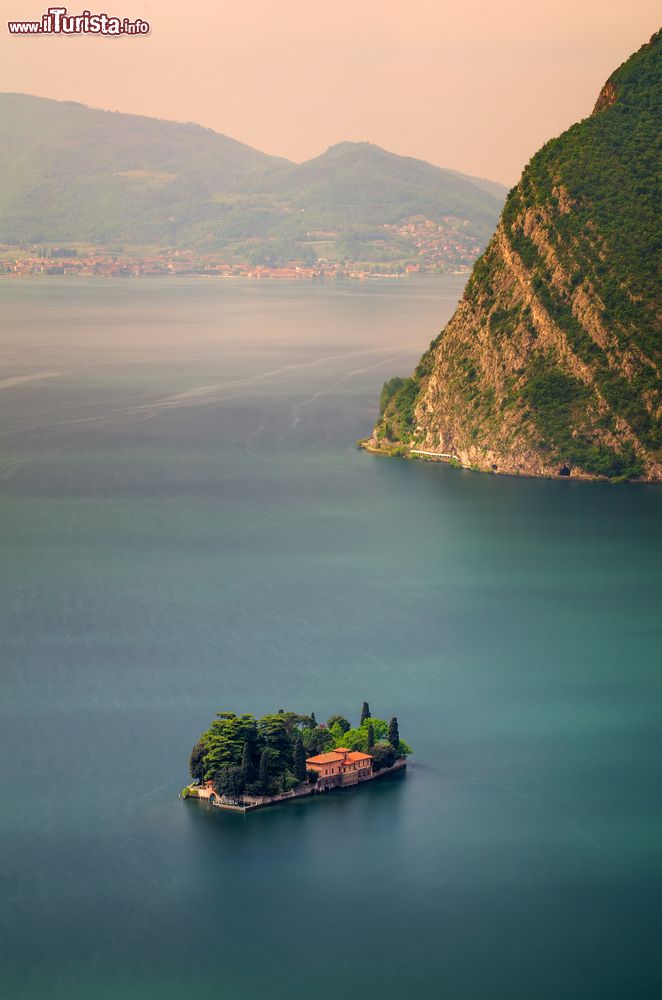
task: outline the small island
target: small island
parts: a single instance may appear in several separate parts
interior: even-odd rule
[[[397,717],[392,717],[389,722],[372,716],[367,702],[363,702],[359,724],[354,728],[343,715],[333,715],[324,723],[318,723],[314,714],[302,715],[282,709],[259,719],[250,714],[237,715],[233,712],[219,712],[207,731],[202,734],[191,752],[189,766],[192,782],[183,789],[182,797],[199,799],[210,805],[234,811],[246,812],[285,800],[352,786],[405,769],[412,748],[400,738]]]

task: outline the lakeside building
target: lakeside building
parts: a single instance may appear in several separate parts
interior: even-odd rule
[[[318,788],[330,788],[355,784],[362,780],[373,777],[372,758],[369,754],[342,747],[306,759],[307,768],[318,773]]]
[[[275,791],[267,795],[245,792],[235,797],[227,796],[218,791],[212,779],[195,782],[185,788],[182,794],[182,798],[193,798],[223,809],[243,813],[291,799],[304,797],[326,792],[334,788],[353,786],[365,781],[382,777],[404,769],[407,765],[406,757],[397,758],[391,765],[374,768],[372,755],[342,747],[306,759],[307,770],[317,774],[317,780],[303,782],[287,791]]]

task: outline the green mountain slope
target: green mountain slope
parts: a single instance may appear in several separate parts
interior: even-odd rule
[[[53,101],[19,94],[0,94],[0,243],[63,242],[165,243],[204,248],[226,248],[255,253],[276,243],[287,255],[314,230],[332,230],[338,240],[397,239],[397,234],[380,232],[378,228],[419,214],[436,221],[452,215],[467,235],[485,245],[505,197],[505,190],[486,190],[483,183],[406,157],[395,156],[369,144],[342,143],[316,159],[300,165],[261,153],[228,137],[198,126],[90,109],[80,104]]]
[[[197,126],[91,109],[79,104],[53,101],[19,94],[0,94],[0,242],[20,242],[125,239],[140,243],[161,240],[206,218],[216,191],[235,191],[244,180],[276,165],[279,161],[225,136]]]
[[[307,228],[360,226],[374,226],[397,223],[409,217],[419,215],[436,221],[448,215],[469,219],[469,232],[486,240],[493,229],[496,206],[505,199],[506,188],[498,195],[480,188],[481,182],[412,158],[395,155],[367,142],[343,142],[332,147],[320,156],[299,165],[282,165],[262,176],[252,186],[254,190],[280,198],[286,198],[294,211],[307,213]]]
[[[448,325],[423,357],[412,377],[388,382],[382,394],[382,415],[367,446],[379,450],[423,450],[448,455],[468,466],[496,472],[587,477],[662,479],[662,385],[660,379],[662,348],[660,278],[660,124],[662,119],[662,34],[658,34],[614,73],[603,89],[592,115],[540,149],[509,196],[496,232],[483,256],[477,261],[462,300]]]

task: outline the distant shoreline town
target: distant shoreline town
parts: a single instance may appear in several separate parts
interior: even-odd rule
[[[482,250],[477,240],[453,226],[439,224],[427,219],[417,219],[398,226],[384,225],[384,240],[373,241],[376,259],[352,259],[331,253],[338,233],[323,231],[310,232],[305,255],[298,256],[293,246],[291,255],[273,252],[268,241],[260,241],[251,253],[239,254],[220,249],[206,250],[166,247],[106,246],[87,243],[18,245],[0,244],[0,276],[51,275],[75,275],[109,277],[189,276],[294,279],[343,278],[400,278],[411,274],[432,273],[448,273],[467,275]],[[397,259],[384,259],[386,248],[394,238],[400,241],[404,254]]]
[[[435,273],[469,274],[472,268],[466,264],[456,264],[451,267],[428,268],[423,265],[407,264],[397,267],[386,267],[381,264],[321,261],[311,264],[293,260],[283,266],[217,261],[207,256],[201,258],[193,253],[180,252],[157,254],[147,257],[110,253],[100,250],[77,255],[67,256],[56,255],[45,258],[28,251],[19,253],[0,262],[0,276],[13,277],[36,275],[49,275],[53,276],[74,275],[94,277],[157,277],[192,276],[229,278],[233,277],[267,279],[333,279],[402,278],[412,274]]]

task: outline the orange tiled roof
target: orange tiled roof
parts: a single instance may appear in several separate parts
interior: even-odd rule
[[[344,759],[341,754],[334,752],[328,752],[309,758],[307,758],[306,763],[320,764],[336,762],[340,762]]]
[[[344,750],[344,752],[340,752],[344,748],[338,748],[338,750],[325,753],[306,759],[306,764],[350,763],[355,763],[368,761],[372,760],[371,755],[356,751]]]

